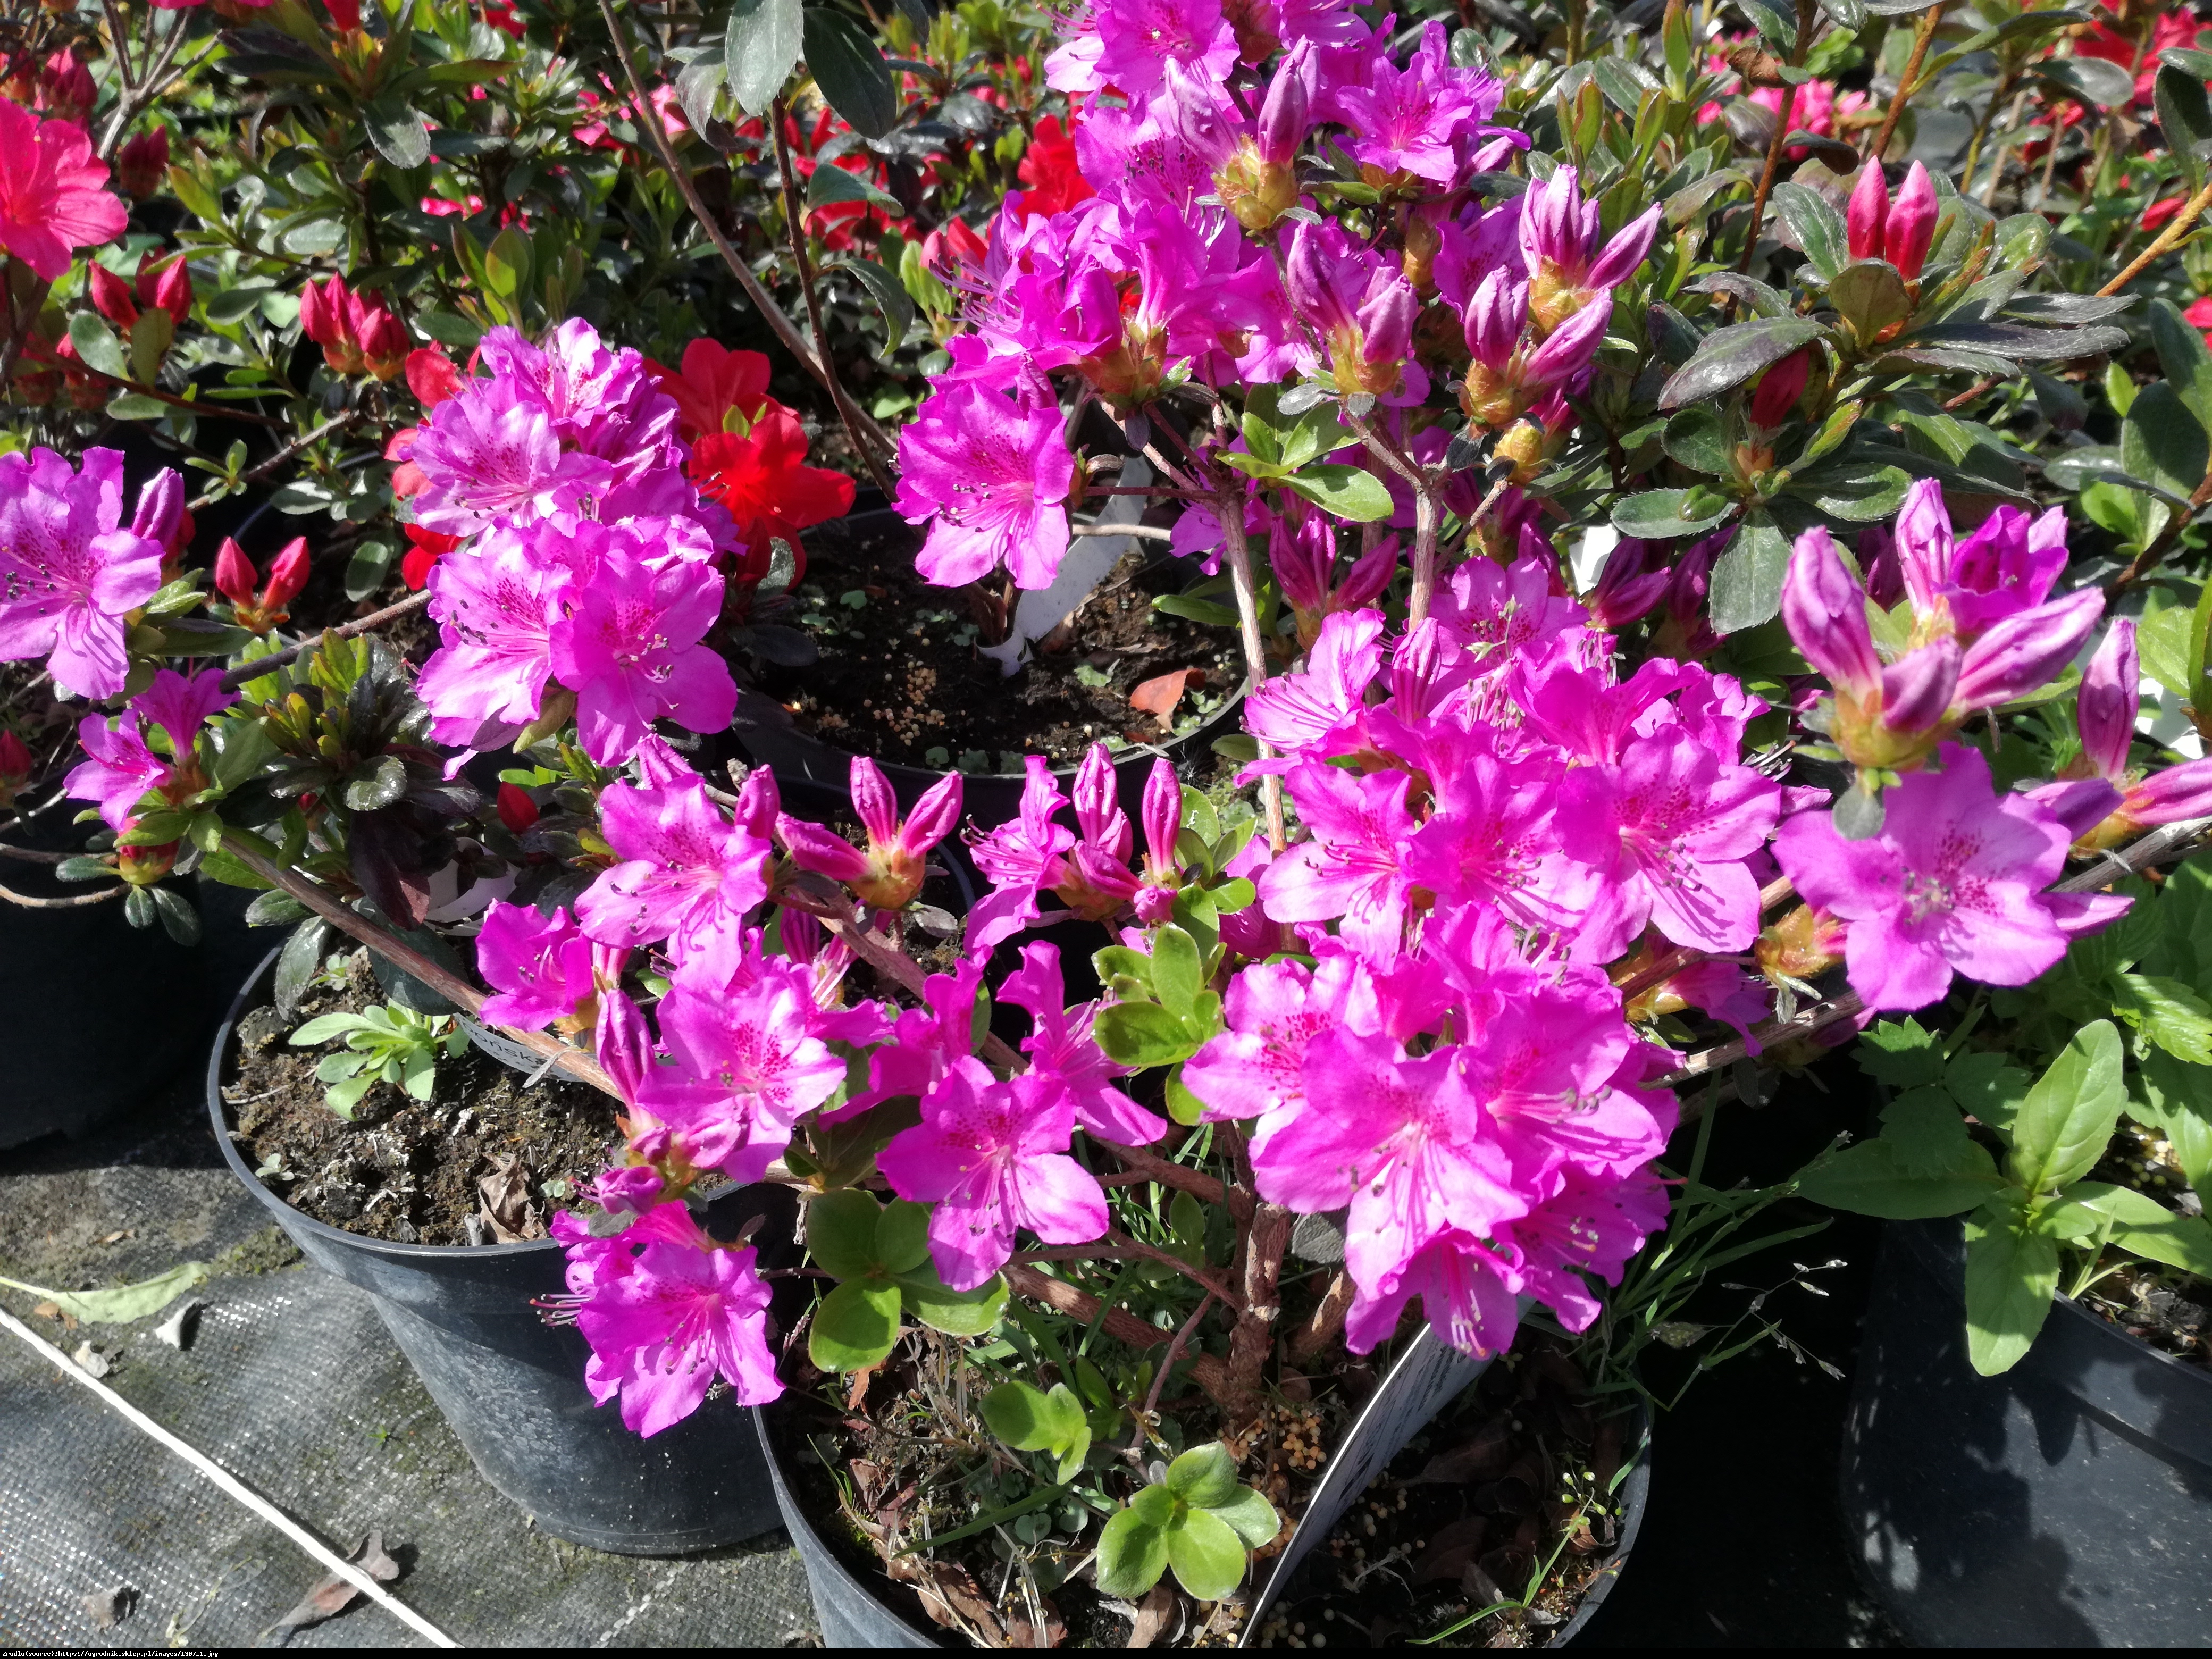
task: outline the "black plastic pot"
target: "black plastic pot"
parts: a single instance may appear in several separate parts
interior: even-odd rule
[[[407,1245],[348,1234],[295,1210],[257,1179],[233,1146],[221,1091],[237,1019],[264,998],[276,956],[273,951],[235,1000],[214,1045],[207,1079],[209,1109],[227,1162],[312,1262],[370,1294],[380,1316],[484,1478],[553,1535],[599,1550],[633,1554],[676,1554],[738,1541],[775,1527],[779,1513],[746,1411],[726,1398],[711,1399],[684,1422],[647,1440],[623,1427],[616,1405],[595,1406],[582,1381],[589,1349],[574,1328],[546,1326],[532,1300],[565,1292],[562,1250],[551,1241],[469,1248]],[[770,1232],[790,1230],[791,1196],[783,1188],[738,1188],[707,1206],[706,1225],[726,1237],[744,1219],[767,1209]]]
[[[1844,1519],[1871,1590],[1910,1641],[1926,1646],[2200,1646],[2212,1641],[2212,1374],[2160,1352],[2065,1299],[2057,1300],[2033,1348],[2009,1372],[1982,1378],[1966,1358],[1962,1228],[1949,1221],[1895,1224],[1886,1230],[1860,1352],[1840,1482]]]
[[[57,909],[27,908],[0,901],[0,1004],[23,1022],[8,1066],[0,1070],[0,1150],[56,1133],[78,1136],[137,1103],[184,1066],[217,1008],[200,967],[204,951],[177,944],[161,927],[135,928],[125,920],[121,900]],[[12,890],[36,898],[82,898],[95,890],[88,884],[58,882],[46,865],[0,859],[0,879]],[[36,839],[11,830],[10,842],[54,852],[82,849],[82,831]]]
[[[783,1466],[792,1449],[780,1443],[765,1411],[757,1413],[761,1448],[787,1530],[800,1556],[825,1647],[915,1649],[943,1646],[935,1636],[902,1615],[880,1593],[889,1586],[881,1574],[855,1575],[820,1534],[794,1497]],[[1475,1378],[1486,1364],[1445,1353],[1425,1334],[1399,1362],[1334,1455],[1338,1463],[1352,1462],[1346,1498],[1357,1498],[1371,1479],[1425,1423]],[[1640,1528],[1649,1492],[1649,1460],[1640,1452],[1620,1489],[1622,1507],[1620,1540],[1607,1572],[1587,1593],[1576,1614],[1547,1645],[1556,1646],[1573,1639],[1595,1613],[1626,1563]],[[1338,1482],[1325,1476],[1307,1516],[1324,1536],[1343,1511],[1344,1499],[1318,1512]],[[1248,1634],[1265,1620],[1272,1580],[1257,1586],[1258,1602],[1246,1625]],[[1278,1564],[1295,1575],[1302,1553],[1296,1538]],[[1640,1448],[1648,1431],[1649,1417],[1641,1412],[1628,1439]],[[1385,1402],[1395,1387],[1399,1399]]]

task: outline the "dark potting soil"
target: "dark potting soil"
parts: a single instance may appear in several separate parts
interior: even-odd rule
[[[447,1245],[496,1242],[501,1230],[521,1238],[543,1238],[550,1212],[607,1166],[617,1137],[612,1102],[592,1089],[549,1076],[537,1082],[472,1048],[438,1061],[432,1099],[419,1103],[392,1085],[379,1083],[362,1099],[350,1122],[330,1109],[314,1072],[319,1060],[340,1045],[290,1046],[289,1034],[313,1017],[336,1012],[357,1012],[383,999],[362,963],[350,970],[343,987],[318,986],[303,997],[298,1018],[289,1021],[264,1003],[239,1022],[234,1080],[223,1087],[239,1151],[272,1191],[307,1215],[350,1232],[398,1243]]]
[[[2102,1265],[2113,1270],[2079,1299],[2080,1305],[2160,1351],[2199,1365],[2212,1366],[2212,1283],[2175,1268],[2112,1252]],[[2160,1132],[2124,1119],[2090,1178],[2130,1188],[2182,1214],[2203,1215],[2203,1196],[2191,1189],[2170,1142]]]
[[[1637,1449],[1623,1443],[1624,1416],[1598,1407],[1572,1364],[1551,1340],[1529,1332],[1455,1407],[1411,1442],[1308,1559],[1253,1640],[1261,1647],[1370,1647],[1442,1635],[1449,1646],[1540,1647],[1563,1627],[1612,1565],[1622,1521],[1613,1478]],[[842,1381],[818,1377],[768,1409],[792,1455],[787,1473],[817,1529],[854,1574],[917,1625],[936,1624],[990,1645],[1126,1646],[1139,1633],[1154,1646],[1232,1647],[1243,1634],[1243,1604],[1195,1602],[1169,1577],[1137,1607],[1101,1595],[1083,1564],[1096,1546],[1098,1516],[1080,1503],[1030,1511],[1016,1532],[1002,1527],[921,1553],[912,1543],[971,1523],[970,1510],[1018,1503],[1030,1482],[971,1413],[982,1386],[950,1345],[929,1335],[908,1340],[855,1398]],[[1267,1496],[1285,1523],[1277,1543],[1255,1553],[1257,1570],[1279,1552],[1356,1414],[1358,1403],[1340,1391],[1309,1401],[1277,1401],[1232,1448],[1242,1453],[1242,1478]],[[1202,1395],[1163,1406],[1186,1417],[1183,1437],[1193,1444],[1217,1430]],[[1522,1595],[1539,1565],[1546,1568],[1531,1609],[1475,1616],[1504,1597]],[[788,1352],[804,1355],[795,1332]]]
[[[805,629],[821,655],[804,669],[759,665],[758,684],[790,710],[801,726],[835,745],[891,762],[981,773],[1021,771],[1021,757],[1036,752],[1068,765],[1100,739],[1115,747],[1157,744],[1197,729],[1243,682],[1234,632],[1153,610],[1151,599],[1187,586],[1192,568],[1164,553],[1140,550],[1125,556],[1071,618],[1039,644],[1030,662],[1009,677],[975,648],[982,635],[963,592],[926,585],[913,568],[918,533],[897,520],[869,515],[845,534],[810,532],[808,577],[770,620]],[[1176,670],[1199,671],[1174,708],[1170,727],[1129,703],[1136,687]]]

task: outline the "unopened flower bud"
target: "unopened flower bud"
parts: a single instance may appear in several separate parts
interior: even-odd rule
[[[1257,119],[1255,137],[1259,159],[1273,167],[1286,169],[1291,166],[1308,133],[1316,67],[1315,47],[1310,39],[1300,40],[1285,58],[1270,82]]]
[[[296,538],[283,548],[270,565],[267,585],[261,599],[264,611],[276,611],[289,605],[305,588],[311,572],[311,562],[305,537]]]
[[[174,323],[181,324],[188,319],[195,297],[189,266],[181,254],[156,266],[150,253],[141,263],[135,283],[136,296],[142,307],[167,310]]]
[[[2106,637],[2086,670],[2077,696],[2077,723],[2085,762],[2098,777],[2118,781],[2125,778],[2139,702],[2139,665],[2134,621],[2119,617],[2112,623]]]
[[[380,295],[356,296],[353,310],[352,325],[363,367],[380,381],[388,382],[402,374],[415,345],[404,322]]]
[[[540,815],[537,803],[526,791],[511,781],[501,781],[495,799],[495,811],[500,822],[509,832],[519,836],[535,825]]]
[[[1772,429],[1781,426],[1802,398],[1808,380],[1811,365],[1811,351],[1802,348],[1767,368],[1753,393],[1749,410],[1751,421],[1759,427]]]
[[[131,287],[125,279],[95,262],[88,267],[88,292],[95,309],[107,321],[126,332],[137,323],[139,313]]]
[[[1882,258],[1885,225],[1889,209],[1888,192],[1881,162],[1871,159],[1863,167],[1848,202],[1846,218],[1848,254],[1855,261]]]
[[[216,589],[236,606],[251,605],[258,578],[255,567],[234,538],[226,538],[219,550],[212,577]]]
[[[890,782],[874,761],[864,756],[854,756],[850,763],[848,783],[854,811],[871,841],[887,845],[897,838],[898,814],[895,794]]]
[[[901,832],[901,838],[909,850],[924,854],[944,840],[957,824],[962,807],[963,787],[960,774],[949,774],[923,793],[908,816]]]
[[[1908,281],[1919,276],[1931,245],[1938,215],[1937,199],[1927,168],[1916,160],[1888,210],[1882,237],[1883,255]]]
[[[0,807],[10,806],[17,794],[29,784],[34,763],[30,751],[13,731],[0,726]]]
[[[134,200],[143,201],[158,191],[167,175],[170,163],[170,141],[167,128],[158,125],[132,137],[120,148],[115,164],[115,180],[119,188]]]

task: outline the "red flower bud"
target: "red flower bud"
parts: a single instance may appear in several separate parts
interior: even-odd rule
[[[135,200],[143,200],[153,195],[162,185],[170,164],[170,140],[167,127],[158,126],[134,136],[122,146],[114,166],[117,185]]]
[[[380,381],[389,382],[403,372],[414,345],[405,325],[380,295],[355,296],[352,309],[352,328],[364,367]]]
[[[33,760],[28,750],[12,731],[0,727],[0,787],[10,790],[21,788],[28,781],[33,767]]]
[[[235,605],[251,605],[258,578],[254,566],[234,538],[226,538],[218,552],[212,577],[216,589]]]
[[[325,0],[326,8],[332,21],[340,30],[349,32],[359,31],[361,25],[358,0]]]
[[[261,600],[262,610],[273,612],[284,607],[303,590],[310,576],[311,562],[305,537],[296,538],[278,554],[270,565],[268,581]]]
[[[174,322],[181,325],[189,316],[195,297],[189,266],[181,253],[158,265],[150,252],[141,262],[136,282],[136,295],[141,307],[167,310]]]
[[[324,347],[326,362],[334,372],[343,374],[358,374],[365,368],[355,322],[356,303],[342,278],[335,276],[320,283],[309,283],[301,289],[301,328],[307,337]]]
[[[1808,349],[1800,349],[1766,368],[1753,394],[1750,407],[1750,420],[1759,427],[1772,428],[1782,425],[1802,397],[1808,380],[1811,355]]]
[[[405,376],[410,388],[426,410],[434,408],[459,392],[464,383],[459,372],[440,344],[412,350],[405,361]]]
[[[1878,161],[1869,161],[1862,169],[1848,203],[1846,219],[1849,255],[1853,260],[1876,259],[1883,258],[1883,236],[1888,209],[1888,196],[1882,167]]]
[[[540,813],[537,804],[526,792],[514,783],[503,781],[499,787],[496,798],[496,812],[501,822],[510,832],[519,835],[530,829],[538,822]]]
[[[137,323],[139,313],[131,287],[125,279],[95,262],[88,267],[90,297],[98,313],[117,327],[127,331]]]
[[[1884,254],[1903,276],[1911,280],[1919,276],[1933,240],[1940,208],[1929,176],[1923,164],[1915,161],[1889,210],[1884,229]]]

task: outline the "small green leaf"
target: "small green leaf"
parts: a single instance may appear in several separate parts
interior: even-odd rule
[[[295,1046],[312,1046],[369,1028],[370,1023],[362,1015],[350,1012],[337,1012],[320,1016],[304,1024],[291,1034],[289,1042]]]
[[[2207,347],[2201,331],[2189,322],[2172,302],[2161,298],[2151,300],[2146,312],[2150,332],[2166,383],[2206,431],[2212,431],[2212,348]]]
[[[1940,1176],[1924,1176],[1908,1174],[1894,1146],[1885,1137],[1852,1146],[1816,1163],[1801,1176],[1799,1190],[1808,1200],[1834,1208],[1892,1219],[1932,1218],[1959,1214],[1986,1201],[2002,1183],[1988,1152],[1969,1139],[1964,1141],[1956,1169]]]
[[[403,171],[422,167],[430,158],[429,134],[422,116],[400,99],[382,99],[363,112],[363,124],[372,145],[385,160]]]
[[[1189,1058],[1203,1042],[1183,1021],[1158,1005],[1141,1003],[1111,1004],[1099,1010],[1094,1022],[1094,1036],[1109,1056],[1121,1064],[1137,1068],[1173,1064]]]
[[[851,274],[868,289],[884,320],[888,342],[894,349],[903,343],[915,320],[915,304],[899,278],[876,262],[853,258],[830,268]],[[893,200],[895,210],[902,216],[903,210]],[[817,177],[823,169],[817,167]]]
[[[2122,465],[2130,475],[2175,495],[2188,499],[2203,481],[2212,456],[2212,438],[2173,386],[2161,380],[2142,388],[2124,422],[2121,435]]]
[[[2012,1173],[2030,1194],[2040,1196],[2064,1188],[2087,1173],[2109,1141],[2127,1098],[2122,1076],[2124,1049],[2117,1030],[2109,1020],[2098,1020],[2082,1028],[2031,1089],[2013,1125]]]
[[[2110,1242],[2130,1252],[2204,1278],[2212,1278],[2212,1224],[2201,1216],[2186,1216],[2167,1209],[2148,1194],[2117,1185],[2084,1182],[2072,1188],[2064,1206],[2052,1206],[2052,1213],[2065,1206],[2075,1206],[2111,1219]]]
[[[817,1265],[839,1280],[861,1279],[880,1273],[884,1266],[877,1252],[881,1211],[877,1200],[866,1192],[848,1188],[823,1194],[809,1200],[805,1210],[807,1248]]]
[[[1623,534],[1645,539],[1666,539],[1702,533],[1719,524],[1735,509],[1733,502],[1709,495],[1695,498],[1691,491],[1677,489],[1657,489],[1627,496],[1614,504],[1611,515],[1612,525]]]
[[[884,1271],[896,1275],[920,1269],[929,1259],[927,1230],[930,1214],[929,1206],[896,1200],[885,1206],[875,1222],[873,1254]]]
[[[1133,1506],[1125,1507],[1109,1518],[1102,1530],[1097,1546],[1097,1584],[1103,1594],[1133,1601],[1149,1593],[1170,1565],[1168,1542],[1163,1528],[1146,1522]]]
[[[733,99],[750,116],[766,116],[775,97],[787,82],[803,48],[800,0],[736,0],[729,11],[724,40],[727,86]]]
[[[387,753],[379,757],[368,768],[349,777],[341,793],[347,807],[359,812],[373,811],[395,804],[405,792],[407,780],[404,764],[397,755]]]
[[[0,1285],[43,1298],[83,1323],[128,1324],[159,1311],[177,1296],[204,1282],[210,1273],[207,1263],[189,1261],[146,1280],[105,1290],[78,1291],[56,1290],[0,1277]]]
[[[901,1290],[878,1279],[854,1279],[836,1285],[817,1308],[809,1334],[808,1352],[811,1361],[822,1370],[846,1372],[879,1364],[890,1352],[898,1335]]]
[[[68,332],[81,360],[90,368],[118,380],[127,380],[130,373],[123,349],[105,322],[95,313],[82,311],[70,317]]]
[[[1003,1314],[1009,1291],[1003,1276],[995,1274],[984,1284],[965,1291],[954,1291],[944,1285],[932,1263],[926,1261],[916,1267],[896,1273],[892,1281],[900,1288],[908,1313],[921,1323],[949,1335],[964,1338],[981,1337],[996,1328]]]
[[[1903,279],[1894,266],[1880,260],[1863,260],[1838,270],[1829,285],[1829,299],[1863,344],[1871,344],[1881,331],[1911,315],[1912,305]]]
[[[2114,1012],[2162,1048],[2179,1059],[2197,1066],[2212,1065],[2212,1006],[2187,986],[2174,979],[2131,973],[2113,975],[2109,981]]]
[[[1188,1015],[1199,993],[1205,988],[1206,977],[1196,943],[1183,929],[1171,925],[1160,927],[1154,935],[1152,954],[1152,980],[1162,1006],[1180,1018]]]
[[[1190,1449],[1176,1458],[1168,1467],[1164,1483],[1169,1492],[1182,1502],[1202,1508],[1230,1503],[1237,1489],[1237,1461],[1224,1443],[1217,1440]]]
[[[1261,1493],[1249,1486],[1240,1486],[1227,1504],[1210,1505],[1210,1512],[1228,1524],[1249,1547],[1259,1548],[1272,1541],[1282,1529],[1279,1516]]]
[[[1341,464],[1314,463],[1283,480],[1285,487],[1340,518],[1357,522],[1376,522],[1389,518],[1395,507],[1383,481],[1364,468]]]
[[[1782,586],[1790,554],[1790,544],[1763,508],[1751,512],[1714,565],[1710,580],[1709,605],[1713,628],[1723,635],[1736,634],[1766,623],[1779,614]]]
[[[1882,1140],[1893,1147],[1897,1168],[1908,1177],[1938,1177],[1955,1173],[1961,1161],[1961,1149],[1971,1142],[1964,1121],[1947,1089],[1924,1086],[1900,1095],[1882,1109]]]
[[[1169,1560],[1177,1580],[1186,1592],[1200,1601],[1218,1601],[1236,1589],[1243,1578],[1249,1559],[1243,1543],[1228,1523],[1206,1509],[1194,1508],[1182,1514],[1164,1529]]]
[[[828,205],[860,201],[898,217],[906,211],[897,199],[867,181],[865,178],[833,165],[818,166],[807,184],[806,205],[809,212]]]
[[[1731,471],[1729,449],[1719,416],[1709,406],[1700,404],[1679,410],[1668,419],[1661,441],[1666,454],[1678,464],[1694,471],[1719,477]]]
[[[1805,253],[1813,270],[1822,280],[1832,279],[1850,258],[1845,220],[1822,198],[1808,187],[1791,183],[1775,185],[1770,198],[1782,221]]]
[[[1994,1376],[2008,1370],[2027,1353],[2046,1318],[2057,1287],[2058,1243],[2048,1234],[2028,1229],[2016,1212],[1992,1216],[1978,1215],[1966,1221],[1966,1297],[1969,1361],[1979,1375]]]

